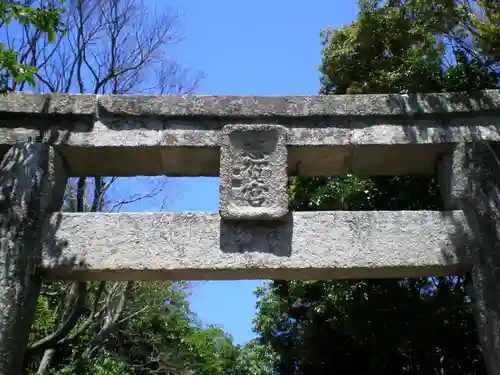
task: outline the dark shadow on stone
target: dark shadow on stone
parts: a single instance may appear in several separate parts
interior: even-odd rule
[[[63,214],[60,211],[62,204],[61,199],[66,186],[61,186],[56,188],[52,188],[48,195],[39,198],[33,197],[17,197],[22,202],[28,202],[27,217],[8,216],[4,219],[10,220],[11,226],[21,228],[25,234],[23,242],[20,246],[33,253],[37,257],[49,256],[55,260],[53,262],[64,266],[70,268],[77,264],[76,259],[62,258],[65,249],[68,245],[68,239],[58,238],[56,234],[60,226]],[[2,191],[0,203],[0,207],[4,215],[9,215],[8,213],[16,203],[11,201],[10,190],[15,183],[9,175],[9,172],[5,173],[0,169],[0,187]],[[48,171],[54,168],[68,168],[64,163],[64,159],[61,157],[62,166],[49,166],[49,160],[46,159],[42,161],[43,165],[38,165],[41,170]],[[54,135],[50,131],[42,135],[44,143],[51,145],[50,141]],[[13,263],[17,260],[6,258],[4,266],[7,273],[12,261]],[[32,192],[23,191],[22,195],[32,194]],[[39,269],[37,272],[42,275],[44,270]],[[55,190],[63,190],[60,192],[55,192]],[[85,266],[79,263],[79,267]]]
[[[46,222],[43,230],[42,245],[42,254],[45,260],[50,259],[50,264],[52,266],[48,269],[41,268],[39,272],[42,279],[60,280],[69,279],[73,280],[75,278],[71,276],[72,271],[79,270],[87,268],[81,259],[79,262],[76,256],[68,257],[63,257],[64,249],[68,247],[69,243],[68,239],[59,237],[58,232],[64,213],[60,212],[55,212]]]
[[[500,132],[500,123],[498,119],[500,115],[500,102],[495,101],[483,91],[465,92],[439,94],[414,94],[403,97],[398,95],[390,96],[388,106],[400,107],[407,114],[404,122],[410,125],[412,119],[421,120],[410,126],[405,126],[404,131],[408,141],[412,143],[431,142],[436,143],[457,142],[457,132],[452,129],[456,127],[467,130],[467,134],[473,141],[482,141],[482,136],[478,132],[474,119],[481,118],[481,124],[490,123],[491,132]],[[457,118],[470,120],[471,124],[465,126],[461,123],[455,123]],[[430,135],[429,128],[430,124],[434,129],[437,122],[441,123],[436,132]],[[426,114],[431,110],[433,114]]]
[[[251,252],[272,254],[281,257],[290,257],[292,250],[293,224],[293,216],[290,212],[284,220],[270,220],[266,221],[248,220],[227,220],[221,219],[220,226],[220,249],[225,253],[247,253]]]
[[[52,97],[47,94],[44,98],[44,103],[40,112],[36,114],[24,114],[0,112],[0,139],[2,131],[11,132],[11,128],[24,128],[34,130],[31,136],[25,137],[21,135],[20,142],[29,142],[42,143],[53,146],[59,151],[60,156],[64,159],[64,156],[59,147],[65,145],[73,132],[90,131],[92,130],[94,116],[66,114],[54,114],[49,112]],[[9,144],[0,144],[0,159],[1,161],[11,147]],[[69,171],[69,164],[64,160],[65,167]],[[84,124],[85,131],[80,127]]]
[[[92,130],[95,118],[95,114],[80,113],[76,114],[71,112],[64,113],[50,112],[50,108],[53,97],[51,94],[41,95],[39,96],[43,98],[43,104],[41,110],[36,113],[25,113],[9,111],[0,111],[0,128],[4,128],[8,129],[17,128],[48,130],[63,130],[77,132],[88,132]],[[15,97],[13,100],[19,99]]]
[[[500,278],[500,272],[494,268],[500,269],[500,165],[498,161],[498,156],[490,144],[482,142],[475,142],[465,146],[467,155],[461,162],[460,170],[466,172],[458,178],[463,185],[456,194],[454,205],[463,212],[463,220],[454,220],[454,230],[450,235],[451,241],[459,246],[465,235],[469,240],[468,251],[461,253],[462,259],[465,263],[471,263],[472,258],[492,276],[495,272],[499,272],[496,278]],[[497,256],[488,258],[485,253]],[[458,173],[448,168],[448,173]],[[450,177],[444,177],[449,180],[458,180]]]
[[[465,215],[457,214],[457,211],[441,211],[443,218],[450,226],[450,230],[448,233],[450,241],[454,250],[451,254],[446,247],[441,250],[446,263],[451,265],[456,263],[457,257],[461,265],[460,274],[465,274],[470,271],[471,266],[472,268],[471,254],[474,249],[473,244],[473,236],[467,224]]]
[[[448,167],[446,172],[455,174],[451,180],[455,185],[450,188],[454,195],[454,205],[463,211],[463,222],[455,222],[454,230],[450,235],[451,242],[458,243],[461,233],[468,232],[469,240],[469,248],[467,252],[459,253],[460,261],[469,266],[469,277],[466,284],[467,293],[474,304],[474,312],[479,335],[479,339],[488,369],[488,373],[495,374],[500,370],[500,334],[498,328],[500,313],[500,167],[498,155],[488,142],[476,142],[459,145],[463,151],[454,156],[458,158],[457,165]]]

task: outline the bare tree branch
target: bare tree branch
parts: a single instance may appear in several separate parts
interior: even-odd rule
[[[130,281],[126,283],[126,284],[121,293],[118,304],[115,309],[110,309],[110,299],[108,299],[108,304],[106,305],[108,308],[108,313],[105,318],[104,323],[99,332],[92,339],[86,349],[82,355],[82,357],[87,358],[89,357],[103,345],[106,337],[117,327],[120,317],[124,310],[126,301],[130,296],[130,292],[132,289],[134,283]]]

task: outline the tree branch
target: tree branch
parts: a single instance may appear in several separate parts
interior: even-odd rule
[[[57,342],[69,334],[71,330],[75,327],[81,314],[82,308],[83,308],[86,296],[86,282],[75,282],[74,285],[73,302],[71,307],[71,311],[68,315],[66,320],[58,327],[58,329],[48,336],[36,342],[28,347],[28,355],[36,355],[48,349],[56,346]]]

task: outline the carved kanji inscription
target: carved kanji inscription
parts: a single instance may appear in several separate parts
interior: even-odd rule
[[[220,196],[220,216],[227,219],[248,219],[269,220],[282,218],[288,211],[288,205],[286,192],[287,168],[286,128],[278,125],[244,124],[246,125],[226,125],[223,130],[223,139],[221,145]]]

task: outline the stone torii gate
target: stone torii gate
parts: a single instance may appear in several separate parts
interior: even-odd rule
[[[479,338],[490,375],[500,375],[500,167],[497,160],[500,148],[500,92],[496,90],[471,93],[284,97],[71,95],[12,93],[0,98],[0,362],[0,375],[20,375],[41,280],[267,279],[396,278],[470,273],[470,290],[479,331]],[[59,213],[68,176],[125,176],[162,175],[221,176],[220,213]],[[298,168],[302,175],[323,176],[344,174],[373,175],[438,174],[448,211],[374,211],[288,212],[286,177]]]

